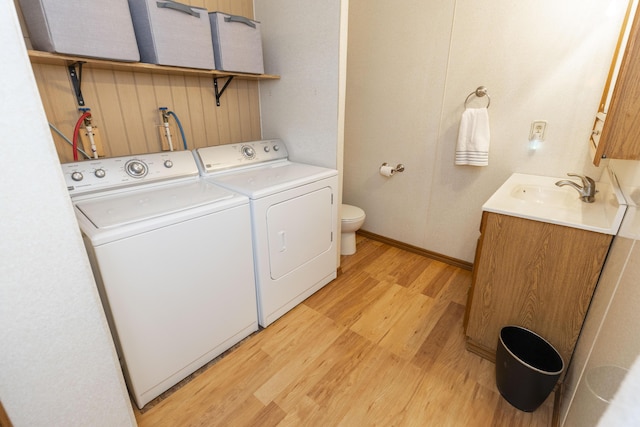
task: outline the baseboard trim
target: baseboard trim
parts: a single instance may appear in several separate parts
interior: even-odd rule
[[[487,348],[481,345],[474,342],[469,338],[467,338],[465,345],[466,350],[479,356],[493,363],[497,362],[496,361],[496,351]]]
[[[420,255],[460,268],[471,271],[473,266],[473,264],[469,262],[447,256],[421,248],[386,237],[364,230],[360,230],[356,233],[370,239],[374,240]]]

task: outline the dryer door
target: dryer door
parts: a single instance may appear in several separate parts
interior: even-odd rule
[[[331,249],[332,243],[332,191],[330,187],[325,187],[270,206],[267,211],[267,223],[271,279],[276,280],[303,265]]]

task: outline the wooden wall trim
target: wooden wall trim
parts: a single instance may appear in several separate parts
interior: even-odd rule
[[[357,233],[370,239],[382,242],[395,247],[445,263],[457,267],[470,271],[472,270],[473,264],[468,262],[431,251],[386,237],[364,230],[359,230]]]

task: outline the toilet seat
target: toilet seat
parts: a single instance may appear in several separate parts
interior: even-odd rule
[[[354,206],[346,204],[342,204],[342,222],[348,222],[346,223],[361,221],[365,216],[365,212],[361,208]]]

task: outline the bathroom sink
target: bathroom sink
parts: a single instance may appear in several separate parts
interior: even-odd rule
[[[529,203],[561,208],[571,206],[577,202],[582,203],[580,200],[576,191],[567,187],[558,188],[539,185],[529,184],[518,184],[511,190],[511,196]]]
[[[578,192],[569,186],[557,187],[554,183],[567,177],[553,177],[513,173],[483,206],[483,210],[508,215],[613,235],[617,233],[626,209],[626,203],[615,176],[608,168],[601,181],[596,184],[597,191],[594,203],[586,203],[580,200]]]

